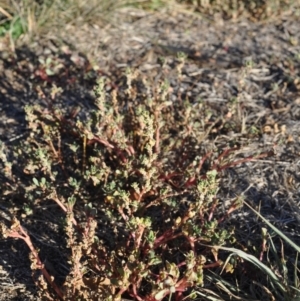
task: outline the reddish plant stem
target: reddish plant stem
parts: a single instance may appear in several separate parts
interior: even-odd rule
[[[135,298],[139,301],[143,301],[143,299],[139,296],[137,292],[137,288],[136,284],[133,284],[132,286],[133,294],[132,294],[134,298]]]
[[[269,152],[262,153],[256,156],[250,156],[246,158],[245,158],[220,166],[216,163],[209,169],[212,170],[216,170],[217,172],[221,172],[221,171],[240,164],[254,160],[267,157],[274,155],[274,153],[273,151],[269,151]],[[198,178],[194,176],[187,180],[187,182],[182,186],[185,188],[189,187],[195,184],[197,179]],[[232,151],[230,150],[226,150],[218,157],[220,158],[222,157]],[[200,179],[207,179],[207,174],[205,174],[201,176],[200,175]],[[201,168],[204,161],[202,158],[203,163],[202,161]],[[206,155],[205,158],[206,160]]]
[[[51,277],[48,272],[45,268],[42,262],[39,257],[38,253],[34,247],[29,236],[28,235],[21,225],[19,225],[16,229],[9,231],[7,235],[9,236],[9,237],[22,239],[27,245],[32,253],[35,260],[35,264],[38,269],[40,269],[43,275],[55,291],[59,298],[63,300],[63,294],[59,287],[56,284],[51,278]]]
[[[238,165],[242,163],[249,162],[253,160],[262,158],[269,157],[274,155],[274,153],[273,151],[269,151],[269,152],[262,153],[256,156],[251,156],[232,162],[231,162],[222,166],[220,166],[216,168],[215,169],[219,172],[225,169]]]
[[[239,149],[238,147],[234,147],[234,148],[224,150],[218,157],[216,160],[216,162],[212,167],[211,169],[214,170],[212,169],[217,169],[217,166],[218,164],[221,160],[223,158],[234,151]]]
[[[211,207],[210,213],[208,219],[208,221],[211,221],[213,217],[213,215],[218,203],[217,199],[216,198],[213,202],[213,203]]]
[[[209,152],[203,157],[202,158],[199,163],[198,168],[197,166],[196,173],[199,174],[200,174],[200,173],[202,169],[202,167],[204,163],[207,159],[207,158],[211,156],[212,152],[213,151]]]
[[[154,248],[156,248],[170,240],[174,239],[183,235],[183,233],[174,234],[172,229],[168,230],[165,233],[155,240],[154,244]]]

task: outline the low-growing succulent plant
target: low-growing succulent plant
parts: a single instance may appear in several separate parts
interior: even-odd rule
[[[65,213],[65,220],[61,225],[66,241],[68,275],[60,286],[41,261],[38,250],[33,246],[29,236],[18,220],[14,219],[11,228],[2,225],[3,236],[23,239],[30,248],[31,267],[42,298],[49,300],[121,300],[125,298],[142,301],[169,300],[189,300],[197,296],[196,291],[204,285],[206,269],[221,269],[234,270],[235,266],[224,263],[219,254],[219,248],[223,246],[233,246],[235,242],[234,228],[223,226],[230,214],[243,204],[239,197],[225,207],[218,198],[219,176],[223,170],[252,159],[253,157],[234,159],[230,157],[238,148],[217,149],[212,143],[209,150],[201,146],[211,130],[201,120],[207,118],[201,104],[187,101],[172,102],[169,97],[171,89],[166,81],[161,82],[152,93],[146,78],[128,69],[126,90],[106,92],[105,78],[100,78],[95,93],[95,108],[85,120],[74,114],[68,116],[54,107],[26,106],[26,114],[31,133],[20,152],[25,160],[23,170],[33,180],[25,190],[25,197],[30,208],[38,198],[41,202],[48,200],[55,202]],[[139,91],[138,84],[142,87],[146,94]],[[42,270],[41,274],[37,277],[36,270]]]

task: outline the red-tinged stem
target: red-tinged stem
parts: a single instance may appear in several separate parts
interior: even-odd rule
[[[221,158],[225,157],[226,156],[230,153],[234,151],[239,149],[238,147],[234,147],[236,148],[227,149],[222,152],[218,157],[216,160],[216,162],[211,169],[217,169],[217,164],[220,162]]]
[[[187,281],[186,277],[183,277],[183,278],[179,280],[176,284],[176,291],[179,292],[184,292],[188,287],[192,285],[192,283],[189,285]]]
[[[38,253],[35,249],[32,243],[30,238],[26,232],[22,227],[23,226],[19,226],[17,230],[10,231],[8,234],[9,237],[17,238],[22,239],[26,243],[34,257],[36,261],[36,266],[41,270],[43,275],[51,285],[57,294],[60,299],[63,299],[63,294],[59,288],[54,281],[52,281],[51,277],[48,272],[45,268],[42,262],[39,257]],[[21,232],[21,234],[18,233]]]
[[[218,267],[222,264],[220,262],[216,262],[214,263],[208,264],[203,266],[203,269],[214,268],[214,267]]]
[[[196,255],[195,248],[195,241],[196,241],[193,237],[187,236],[186,237],[187,239],[190,244],[192,250],[195,255]]]
[[[163,174],[158,177],[158,179],[163,179],[161,180],[167,181],[176,176],[180,176],[183,174],[174,172],[167,175]]]
[[[208,153],[200,160],[197,170],[196,168],[197,175],[198,174],[199,174],[206,159],[210,156],[211,156],[212,152],[212,151]]]
[[[176,297],[176,301],[181,301],[183,297],[182,294],[182,292],[181,291],[177,291]]]
[[[196,177],[194,175],[193,177],[187,180],[187,182],[183,185],[186,189],[187,188],[194,185],[196,181]]]
[[[183,235],[182,233],[175,234],[174,235],[173,230],[169,229],[171,230],[167,230],[165,233],[155,240],[154,244],[154,248],[156,248],[170,240],[171,240]]]
[[[140,247],[141,241],[145,228],[144,226],[140,226],[139,228],[139,232],[136,240],[135,243],[136,248],[139,249]]]
[[[67,209],[64,205],[59,199],[57,196],[52,199],[62,208],[65,213],[67,213],[68,210]],[[77,222],[73,216],[72,221],[75,226],[77,226]]]
[[[254,160],[254,159],[258,159],[271,156],[274,154],[273,151],[269,151],[271,152],[266,152],[256,156],[250,156],[246,158],[241,159],[224,165],[217,168],[216,168],[218,172],[228,168],[231,167],[238,165],[242,163],[248,162]]]
[[[186,265],[186,261],[184,261],[178,264],[177,265],[178,268]]]
[[[219,224],[225,220],[225,218],[229,217],[230,214],[238,208],[239,207],[235,204],[233,204],[228,210],[225,215],[218,220],[218,224]]]
[[[274,154],[272,150],[269,152],[263,153],[259,155],[255,156],[251,156],[232,162],[229,163],[222,166],[218,166],[216,162],[212,167],[211,170],[217,170],[217,172],[219,172],[228,168],[238,165],[242,163],[248,162],[253,160],[271,156]],[[191,186],[195,184],[197,179],[194,175],[192,178],[188,179],[186,183],[182,186],[186,188]],[[218,157],[217,161],[229,153],[239,148],[233,148],[235,149],[230,149],[225,151]],[[203,164],[206,159],[211,153],[208,153],[200,162],[198,169],[199,173],[201,169]],[[200,179],[207,179],[207,175],[205,174],[200,176]]]
[[[104,145],[109,148],[112,149],[116,148],[114,147],[115,146],[109,143],[109,142],[94,135],[94,137],[93,138],[88,140],[87,144],[89,145],[94,143],[97,142]]]
[[[143,299],[139,296],[138,296],[136,284],[133,284],[132,287],[133,293],[133,297],[137,299],[139,301],[143,301]]]
[[[216,199],[215,199],[211,208],[210,213],[208,219],[208,221],[211,221],[213,217],[213,214],[217,206],[218,202]]]
[[[128,217],[124,214],[123,209],[120,207],[118,207],[118,211],[121,215],[125,222],[129,221],[128,220]]]

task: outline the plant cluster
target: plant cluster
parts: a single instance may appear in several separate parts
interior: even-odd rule
[[[238,148],[234,146],[219,149],[214,145],[205,145],[205,141],[209,135],[215,116],[209,113],[202,102],[179,101],[175,102],[170,100],[172,89],[165,80],[153,87],[147,77],[127,69],[126,78],[126,89],[109,89],[105,78],[100,78],[95,93],[95,109],[83,120],[76,110],[70,110],[69,114],[65,114],[54,106],[54,98],[46,109],[36,105],[26,107],[26,117],[31,134],[17,151],[23,162],[23,172],[31,179],[24,191],[29,219],[37,200],[44,202],[48,200],[56,204],[64,214],[64,220],[61,225],[66,244],[68,274],[60,285],[44,264],[37,249],[18,218],[12,218],[11,225],[1,224],[2,236],[23,239],[29,248],[32,273],[42,300],[95,300],[116,301],[128,298],[141,301],[172,300],[191,300],[203,292],[207,271],[232,273],[247,260],[259,266],[256,259],[235,251],[236,240],[234,228],[225,224],[231,213],[242,206],[242,198],[236,198],[226,207],[218,197],[219,179],[223,170],[250,160],[254,157],[233,159],[232,155]],[[235,252],[237,256],[227,258],[222,250]],[[268,271],[269,275],[278,280],[272,271]]]

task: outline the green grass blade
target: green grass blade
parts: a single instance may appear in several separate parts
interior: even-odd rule
[[[276,233],[287,243],[291,246],[298,252],[300,252],[300,247],[297,245],[284,234],[273,225],[265,218],[258,212],[248,204],[249,203],[244,202],[250,209],[266,223],[272,230]]]

